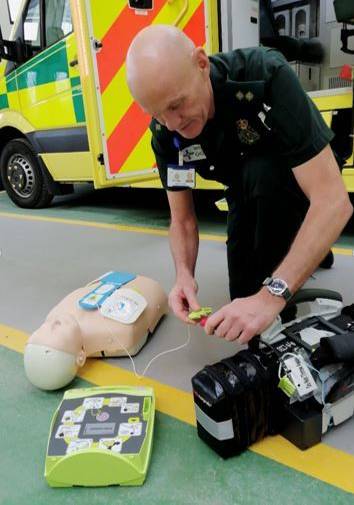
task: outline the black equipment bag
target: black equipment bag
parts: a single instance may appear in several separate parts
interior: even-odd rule
[[[205,367],[192,378],[193,391],[196,413],[198,435],[221,456],[225,458],[238,454],[244,450],[250,445],[268,435],[278,433],[283,419],[283,404],[280,391],[277,387],[275,359],[269,360],[267,356],[260,353],[244,350],[229,358]]]
[[[249,349],[241,351],[231,357],[205,367],[192,378],[192,382],[198,433],[199,437],[221,456],[225,458],[239,454],[251,445],[266,436],[280,433],[299,448],[303,450],[313,446],[321,441],[323,426],[323,405],[312,396],[299,402],[289,403],[289,399],[279,387],[279,363],[283,355],[291,353],[297,354],[306,348],[314,367],[319,370],[329,364],[338,363],[340,367],[333,376],[332,384],[327,383],[324,400],[329,406],[354,393],[354,305],[344,307],[341,314],[327,321],[319,316],[310,317],[299,323],[295,322],[282,331],[285,337],[276,343],[270,345],[256,337],[250,342]],[[301,330],[312,326],[316,330],[330,330],[333,336],[326,338],[320,338],[320,343],[312,347],[301,340]],[[298,302],[312,300],[309,289],[306,294],[299,293]],[[339,295],[327,292],[326,296],[335,300],[340,300]],[[296,312],[289,316],[289,321],[296,319]],[[339,411],[339,420],[342,415]]]

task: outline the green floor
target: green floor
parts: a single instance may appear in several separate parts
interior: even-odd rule
[[[154,445],[151,463],[146,482],[142,487],[128,488],[123,487],[50,489],[43,478],[46,444],[51,417],[61,399],[62,393],[58,392],[52,393],[39,391],[31,386],[24,376],[22,355],[0,347],[0,367],[1,371],[0,388],[1,407],[0,412],[0,438],[1,442],[0,463],[0,505],[49,505],[53,504],[68,505],[122,504],[127,505],[188,505],[201,504],[206,505],[271,504],[337,504],[352,504],[354,496],[249,451],[238,457],[225,461],[218,457],[198,439],[195,429],[166,415],[158,413],[154,438]],[[83,381],[77,380],[73,387],[88,386]]]

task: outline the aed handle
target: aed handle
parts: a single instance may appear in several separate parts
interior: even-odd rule
[[[181,10],[179,14],[175,20],[172,24],[174,26],[178,26],[181,21],[187,12],[189,8],[189,0],[185,0],[185,1]],[[171,5],[174,1],[175,0],[168,0],[168,3]]]
[[[150,411],[152,402],[151,397],[148,397],[148,396],[144,398],[143,405],[143,417],[144,421],[147,421]]]
[[[291,309],[291,311],[287,313],[287,319],[283,320],[282,314],[280,314],[283,322],[287,322],[289,315],[294,318],[296,317],[296,306],[301,303],[314,301],[318,298],[322,298],[336,301],[343,302],[341,294],[335,291],[325,289],[313,288],[311,289],[301,289],[296,292],[287,304],[284,310]],[[250,349],[254,352],[258,350],[261,336],[257,335],[251,339],[248,344]],[[263,339],[262,343],[267,345]],[[324,324],[328,324],[327,320]]]

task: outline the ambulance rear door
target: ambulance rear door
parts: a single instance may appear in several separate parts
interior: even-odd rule
[[[128,48],[133,38],[141,29],[152,24],[173,24],[184,30],[187,35],[198,45],[205,45],[205,23],[204,2],[198,0],[101,0],[71,0],[73,21],[78,43],[78,54],[90,149],[95,159],[96,170],[94,176],[95,187],[126,184],[157,178],[154,157],[150,146],[151,134],[149,130],[150,117],[144,113],[130,95],[126,82],[125,61]]]

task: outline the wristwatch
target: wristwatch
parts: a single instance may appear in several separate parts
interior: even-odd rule
[[[268,277],[262,282],[263,286],[266,286],[268,290],[272,295],[284,298],[287,303],[292,297],[293,296],[288,287],[287,283],[283,280],[279,278],[276,278]]]

